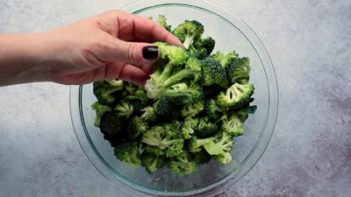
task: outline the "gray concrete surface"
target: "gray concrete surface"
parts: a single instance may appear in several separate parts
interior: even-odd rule
[[[230,1],[218,0],[214,2],[224,6],[247,22],[262,40],[270,54],[276,69],[280,91],[279,115],[275,132],[265,154],[253,169],[241,181],[219,196],[351,196],[351,11],[351,0],[300,0],[292,1],[264,0],[260,1],[248,0]],[[34,83],[0,88],[0,196],[121,196],[119,190],[111,185],[90,163],[82,152],[76,139],[71,124],[69,109],[69,87],[51,83]],[[0,32],[22,32],[43,31],[112,8],[118,7],[130,1],[84,0],[45,0],[0,0]]]

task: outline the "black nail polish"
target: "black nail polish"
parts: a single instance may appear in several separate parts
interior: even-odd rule
[[[158,47],[156,46],[145,46],[144,48],[143,46],[142,53],[142,54],[145,59],[152,60],[156,59],[158,56]]]

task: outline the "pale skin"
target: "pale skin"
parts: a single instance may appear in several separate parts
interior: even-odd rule
[[[0,34],[0,86],[32,82],[49,81],[64,84],[84,84],[103,79],[120,79],[131,82],[142,87],[152,71],[152,65],[158,58],[144,58],[142,50],[145,46],[149,46],[156,41],[163,41],[175,45],[181,45],[181,42],[173,35],[156,23],[146,18],[116,10],[112,10],[93,17],[87,18],[64,27],[41,33],[18,33]]]

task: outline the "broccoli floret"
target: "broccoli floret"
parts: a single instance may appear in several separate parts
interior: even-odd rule
[[[223,54],[222,52],[218,51],[212,55],[213,58],[220,62],[223,68],[227,68],[230,64],[238,59],[238,54],[234,51],[231,52],[227,54]]]
[[[251,114],[255,113],[256,109],[257,111],[257,106],[255,105],[253,106],[248,106],[243,108],[238,111],[237,110],[237,115],[240,120],[240,121],[244,122],[248,117],[250,113]]]
[[[250,102],[250,98],[251,96],[254,92],[254,87],[253,85],[249,83],[243,84],[236,83],[229,87],[226,91],[226,93],[221,92],[217,99],[217,104],[222,107],[225,108],[237,108],[245,105]]]
[[[203,149],[202,148],[204,145],[205,144],[215,140],[215,137],[210,137],[201,139],[194,136],[195,137],[192,137],[190,141],[188,147],[189,145],[189,151],[195,153],[199,152]]]
[[[172,114],[174,113],[172,112],[176,112],[177,109],[176,109],[178,105],[177,101],[181,99],[182,99],[182,97],[178,98],[178,97],[163,96],[161,96],[154,105],[154,109],[155,113],[159,116],[168,116]]]
[[[192,43],[196,40],[200,38],[204,31],[204,29],[203,25],[199,22],[195,20],[189,21],[190,20],[185,20],[184,22],[174,29],[173,34],[177,37],[182,41],[185,48],[188,49]]]
[[[115,99],[112,94],[123,89],[123,81],[121,80],[100,80],[102,81],[97,81],[93,83],[93,92],[99,102],[105,104],[113,103],[115,100]]]
[[[250,74],[250,65],[249,58],[245,57],[241,58],[238,58],[231,62],[227,68],[227,75],[231,83],[242,83],[240,84],[246,83],[249,81],[250,77],[249,72]]]
[[[173,124],[169,123],[171,124],[165,124],[161,126],[155,126],[151,128],[143,134],[141,141],[142,142],[148,145],[152,146],[156,146],[163,150],[169,147],[174,143],[178,143],[176,140],[180,138],[180,133],[177,124]]]
[[[160,148],[156,146],[152,146],[150,145],[144,144],[144,151],[148,153],[160,156],[165,156],[166,154],[166,150],[164,149],[160,149]]]
[[[169,145],[171,146],[167,147],[166,153],[166,157],[170,158],[171,157],[175,157],[181,154],[184,150],[184,139],[181,138],[173,140],[173,142]]]
[[[142,161],[142,164],[145,168],[147,172],[151,173],[151,174],[155,172],[159,169],[163,167],[166,163],[164,158],[160,156],[147,153],[143,153],[141,157]]]
[[[163,27],[168,31],[170,32],[172,31],[171,28],[171,24],[170,26],[167,22],[167,18],[163,15],[159,15],[158,18],[158,22],[157,20],[158,24],[159,24]]]
[[[191,137],[194,133],[194,129],[198,124],[199,120],[195,118],[191,118],[188,117],[187,119],[186,117],[182,126],[182,134],[184,139],[186,139],[186,140],[191,138]]]
[[[183,152],[183,153],[176,157],[171,159],[168,161],[168,165],[170,169],[174,174],[182,176],[185,175],[189,174],[197,170],[197,169],[199,165],[196,160],[192,157],[192,155],[186,152]]]
[[[97,127],[101,126],[100,125],[101,117],[102,117],[104,113],[111,111],[111,108],[109,106],[98,103],[100,102],[96,102],[91,105],[93,106],[91,106],[94,111],[95,109],[96,114],[94,124]]]
[[[209,37],[203,39],[199,39],[193,43],[193,47],[190,47],[189,50],[192,55],[197,58],[202,59],[210,55],[213,50],[215,46],[215,41],[213,38]]]
[[[134,139],[140,135],[140,134],[144,133],[148,130],[149,126],[148,126],[147,122],[143,121],[139,116],[134,116],[128,125],[128,134],[130,138],[130,139]]]
[[[222,129],[223,131],[228,133],[233,136],[239,136],[243,134],[244,130],[244,126],[240,119],[239,119],[237,115],[234,114],[229,117],[230,118],[226,117],[222,118]]]
[[[232,136],[229,134],[225,132],[220,132],[222,133],[217,134],[213,141],[211,140],[203,145],[204,149],[212,156],[212,158],[220,162],[221,163],[225,164],[229,163],[232,159],[231,151],[232,151],[233,146],[234,142]]]
[[[219,85],[220,86],[226,86],[226,80],[227,78],[225,69],[221,66],[220,62],[216,60],[213,58],[208,57],[202,60],[202,85],[205,86],[209,86],[215,84]]]
[[[131,116],[134,110],[134,109],[133,105],[130,104],[124,101],[121,101],[121,103],[117,105],[116,105],[114,109],[119,117],[123,117],[128,118]]]
[[[210,99],[206,101],[205,106],[204,108],[206,113],[206,117],[216,120],[215,119],[221,118],[219,117],[222,115],[222,111],[220,107],[217,105],[215,100],[214,99]]]
[[[120,160],[130,164],[135,167],[139,167],[141,164],[141,158],[140,149],[137,143],[133,143],[127,142],[126,143],[122,143],[117,145],[114,150],[114,155],[115,153],[116,158]]]
[[[219,128],[219,127],[216,123],[209,121],[210,120],[206,117],[202,117],[204,118],[199,118],[199,122],[197,126],[194,128],[195,132],[195,135],[198,137],[207,137],[217,132]]]
[[[194,117],[204,110],[204,103],[201,99],[200,101],[193,104],[191,103],[187,105],[185,105],[181,111],[181,115],[184,117]]]
[[[179,61],[183,66],[179,66],[175,69],[175,63],[171,61],[164,67],[158,67],[154,73],[150,75],[150,79],[148,79],[145,85],[145,88],[147,92],[147,95],[149,98],[156,99],[162,96],[168,95],[176,93],[177,95],[182,94],[187,94],[188,89],[183,87],[187,86],[186,82],[194,82],[200,79],[201,75],[201,64],[199,60],[191,58],[187,61],[188,56],[186,51],[182,49],[184,54],[177,54],[186,58]],[[168,45],[163,48],[171,48],[164,51],[171,51],[179,48],[180,47],[170,46]],[[161,54],[163,52],[161,48]]]
[[[157,119],[157,115],[155,109],[153,107],[149,106],[146,107],[141,110],[142,112],[141,119],[144,121],[151,122]]]
[[[125,141],[128,137],[126,132],[124,132],[123,127],[123,120],[120,119],[114,112],[110,111],[108,112],[107,112],[101,117],[100,128],[101,132],[104,134],[104,138],[110,142],[113,147],[114,145],[119,143]]]

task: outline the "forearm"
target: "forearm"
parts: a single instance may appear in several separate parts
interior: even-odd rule
[[[48,81],[48,69],[50,68],[45,67],[44,61],[45,57],[45,39],[42,39],[43,34],[26,33],[28,34],[23,33],[19,34],[0,34],[0,86],[30,82],[39,81]]]

